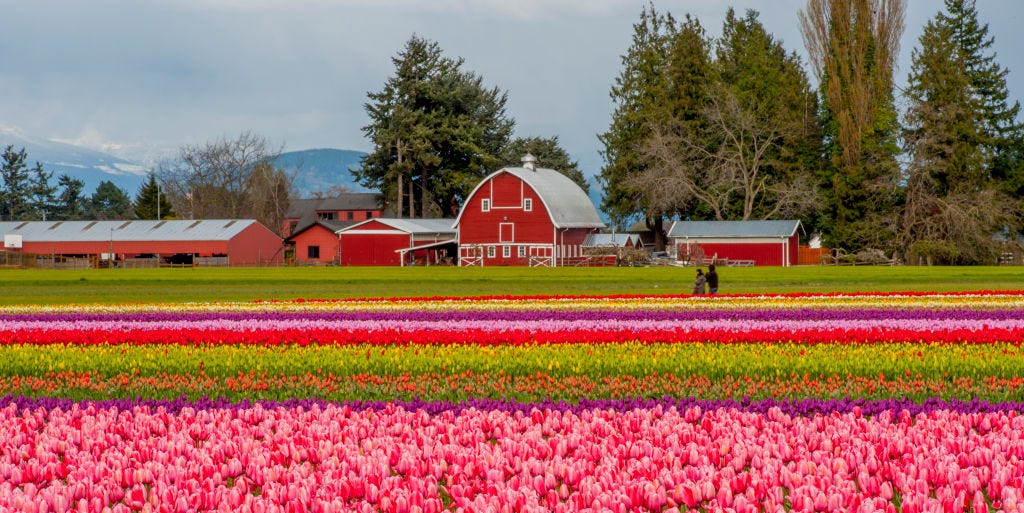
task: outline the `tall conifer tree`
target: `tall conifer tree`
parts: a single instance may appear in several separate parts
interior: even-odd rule
[[[437,43],[413,35],[393,61],[395,72],[380,91],[368,93],[370,101],[364,105],[371,121],[363,130],[375,148],[365,159],[355,178],[363,185],[382,191],[385,207],[399,217],[427,217],[444,215],[465,198],[480,179],[499,165],[499,154],[510,138],[514,122],[505,115],[506,94],[498,89],[484,87],[481,78],[461,69],[464,60],[445,57]]]
[[[709,44],[699,21],[688,16],[681,24],[669,14],[659,14],[651,4],[642,11],[638,22],[634,24],[632,44],[621,59],[623,67],[609,94],[616,106],[609,129],[598,137],[605,147],[602,152],[605,162],[599,177],[605,189],[601,208],[617,223],[640,216],[655,233],[658,250],[664,246],[664,217],[678,214],[677,210],[659,207],[649,196],[653,191],[630,186],[631,178],[645,171],[650,163],[641,148],[650,143],[655,131],[667,129],[669,123],[688,125],[699,122],[700,112],[705,102],[706,82],[710,67]]]
[[[992,171],[998,159],[1000,142],[1013,129],[1006,117],[1020,109],[1005,104],[1005,83],[1000,83],[1003,73],[991,58],[977,55],[992,42],[983,36],[987,28],[980,28],[974,15],[973,2],[950,0],[945,3],[950,14],[941,12],[927,24],[912,55],[912,66],[906,93],[908,101],[904,137],[910,157],[900,235],[902,245],[911,257],[929,263],[993,263],[999,246],[992,235],[1014,222],[1006,213],[1014,210],[1009,198],[999,190],[998,179]]]

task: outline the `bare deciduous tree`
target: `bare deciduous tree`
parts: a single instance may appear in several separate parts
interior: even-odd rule
[[[817,200],[812,181],[799,175],[783,176],[766,172],[772,155],[777,153],[787,131],[797,129],[767,115],[757,105],[744,105],[728,87],[717,87],[708,92],[708,105],[702,109],[702,127],[688,132],[680,129],[668,130],[654,126],[651,138],[641,151],[650,161],[650,168],[628,178],[626,183],[632,190],[642,190],[652,205],[662,211],[681,211],[687,204],[698,203],[708,208],[717,220],[738,217],[743,220],[751,219],[757,211],[764,220],[782,214],[792,214],[816,205]],[[730,210],[737,201],[740,206],[734,216]]]
[[[235,139],[220,138],[200,146],[185,145],[180,149],[178,159],[160,169],[160,178],[165,187],[165,192],[179,216],[191,219],[234,218],[255,218],[275,231],[280,229],[281,222],[289,204],[294,177],[271,164],[280,154],[280,148],[272,148],[266,138],[245,131]]]
[[[838,136],[842,151],[843,166],[855,166],[861,161],[863,136],[870,130],[883,103],[888,101],[892,90],[894,68],[899,49],[899,43],[904,27],[906,0],[808,0],[806,10],[799,12],[801,30],[812,68],[824,91],[830,109],[838,124]]]

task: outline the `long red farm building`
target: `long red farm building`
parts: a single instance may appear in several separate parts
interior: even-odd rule
[[[193,263],[202,258],[209,265],[256,265],[279,264],[283,256],[282,240],[267,227],[252,219],[221,219],[217,220],[141,220],[91,221],[54,221],[0,222],[0,232],[4,237],[4,250],[41,255],[70,256],[96,259],[102,261],[149,260],[167,263]]]

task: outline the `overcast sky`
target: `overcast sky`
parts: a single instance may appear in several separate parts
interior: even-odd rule
[[[598,173],[602,163],[597,135],[608,128],[613,107],[608,93],[631,39],[633,25],[646,2],[617,0],[179,0],[0,0],[0,127],[16,128],[27,134],[135,156],[252,131],[292,150],[325,147],[370,151],[361,129],[368,122],[363,107],[369,91],[378,91],[394,70],[391,60],[413,33],[439,43],[446,55],[465,58],[465,68],[508,93],[508,114],[517,121],[516,136],[557,136],[588,175]],[[658,11],[697,16],[711,36],[718,36],[727,6],[759,9],[763,24],[790,50],[805,55],[796,16],[807,0],[749,1],[678,0],[653,2]],[[1010,70],[1008,82],[1012,99],[1024,97],[1024,62],[1018,33],[1024,4],[1015,0],[978,0],[979,18],[989,24],[999,62]],[[897,77],[900,84],[906,81],[911,52],[926,21],[943,7],[939,0],[910,0]]]

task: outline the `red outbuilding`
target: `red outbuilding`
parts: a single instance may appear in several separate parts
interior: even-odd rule
[[[668,238],[671,243],[670,252],[674,252],[677,259],[701,264],[712,261],[725,265],[789,266],[798,264],[799,235],[803,228],[799,220],[765,220],[761,221],[675,221],[668,232]]]
[[[355,222],[337,222],[325,220],[318,220],[294,232],[285,240],[285,244],[294,247],[294,262],[299,265],[323,265],[340,263],[340,251],[338,231],[349,226],[356,224]]]
[[[410,219],[374,218],[339,230],[337,234],[340,240],[340,261],[343,266],[390,266],[446,264],[453,261],[457,245],[456,232],[452,226],[453,219]]]
[[[595,233],[605,226],[588,196],[576,183],[558,171],[536,167],[536,160],[531,154],[523,157],[523,167],[507,167],[490,174],[470,193],[455,222],[459,244],[459,264],[464,266],[509,265],[552,266],[574,265],[586,258],[581,246],[588,234]]]
[[[292,200],[283,221],[281,229],[282,236],[290,240],[293,235],[319,221],[324,221],[332,223],[339,223],[343,226],[348,226],[357,222],[382,216],[382,210],[380,204],[380,195],[376,193],[342,193],[334,197],[299,199]]]
[[[150,260],[155,265],[161,263],[198,263],[202,265],[258,265],[279,264],[283,259],[282,239],[256,220],[236,219],[217,220],[168,220],[0,222],[0,233],[4,234],[5,250],[44,255],[81,257],[118,263],[136,259],[135,264],[142,265]]]

